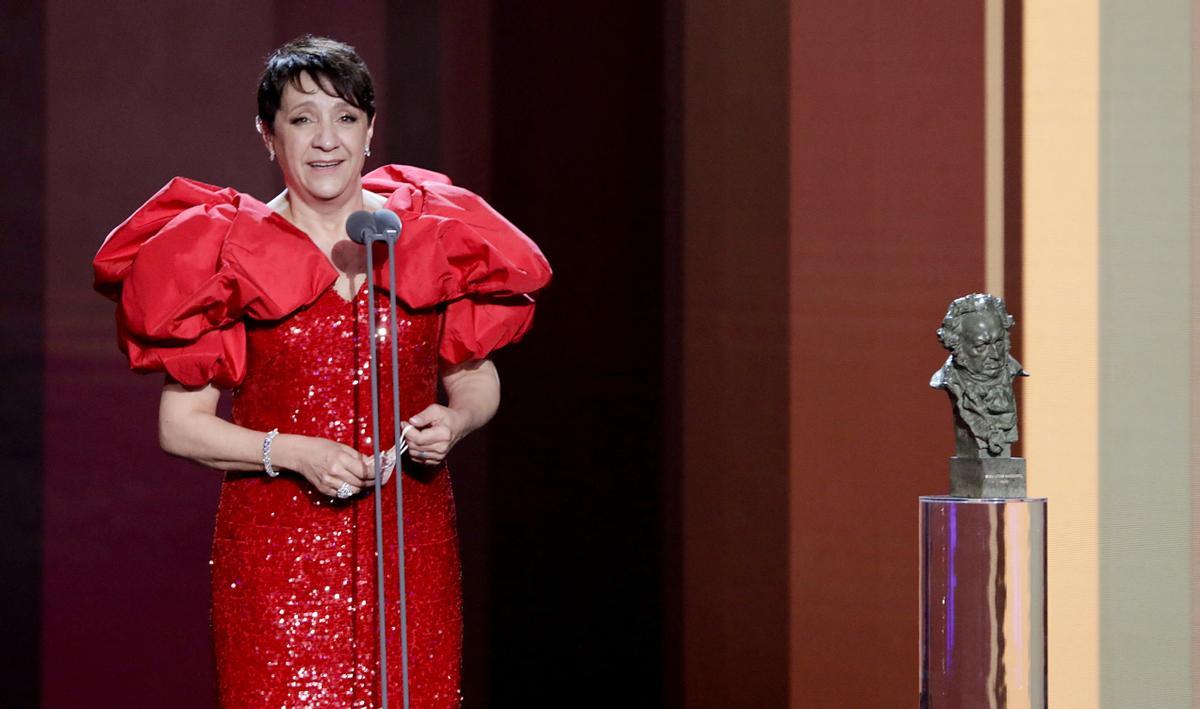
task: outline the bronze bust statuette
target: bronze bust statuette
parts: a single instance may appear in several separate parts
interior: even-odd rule
[[[952,403],[956,438],[955,456],[951,460],[951,495],[965,497],[1025,497],[1025,459],[1011,457],[1012,444],[1018,440],[1017,410],[1013,387],[1014,378],[1029,375],[1010,353],[1011,342],[1009,332],[1015,323],[1001,298],[985,294],[972,294],[953,300],[937,333],[939,341],[951,354],[930,380],[930,386],[947,392]]]

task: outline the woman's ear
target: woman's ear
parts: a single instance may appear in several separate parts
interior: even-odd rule
[[[272,141],[272,136],[270,131],[262,121],[260,117],[255,116],[255,128],[262,138],[264,146],[268,152],[270,161],[275,159],[275,152]]]

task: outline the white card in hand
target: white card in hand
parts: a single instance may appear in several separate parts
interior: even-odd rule
[[[394,447],[381,454],[381,477],[389,475],[395,468],[397,460],[397,455],[396,448]],[[408,445],[406,438],[407,432],[414,427],[407,424],[402,430],[401,434],[400,455],[407,451]]]

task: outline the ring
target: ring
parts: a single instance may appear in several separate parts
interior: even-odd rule
[[[339,499],[346,499],[352,496],[354,491],[353,488],[349,482],[343,482],[336,492],[336,497]]]

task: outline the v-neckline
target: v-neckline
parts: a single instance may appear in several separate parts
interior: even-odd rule
[[[268,214],[268,219],[274,219],[287,230],[292,231],[296,235],[302,237],[308,246],[317,251],[336,275],[334,280],[327,289],[332,291],[337,298],[347,305],[355,303],[367,287],[369,278],[364,278],[362,283],[354,292],[350,299],[345,298],[337,288],[338,281],[344,274],[305,231],[293,223],[265,202],[258,201],[265,207]]]
[[[335,296],[345,304],[350,305],[356,303],[368,287],[368,279],[364,278],[363,283],[355,290],[351,299],[346,299],[337,288],[337,278],[329,286],[328,290],[332,291]]]

